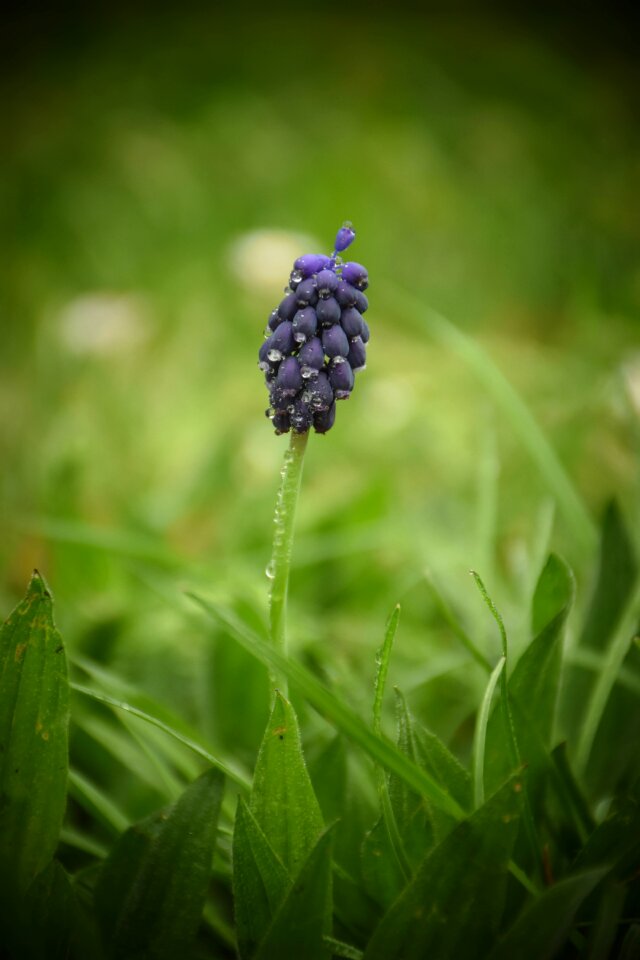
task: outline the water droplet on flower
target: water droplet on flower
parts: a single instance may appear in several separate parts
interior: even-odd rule
[[[296,331],[293,336],[294,336],[294,340],[298,343],[303,343],[306,339],[306,337],[304,333],[300,331]]]
[[[294,269],[290,276],[290,280],[294,283],[299,283],[303,278],[303,272],[297,269]]]
[[[272,349],[267,353],[268,359],[272,362],[279,362],[282,358],[282,353],[276,349]]]

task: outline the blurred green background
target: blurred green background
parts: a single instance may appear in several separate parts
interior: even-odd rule
[[[348,217],[359,231],[352,256],[369,267],[371,339],[368,367],[328,437],[311,437],[300,503],[291,606],[292,642],[304,657],[365,709],[385,618],[397,600],[404,606],[395,670],[433,728],[451,741],[469,714],[469,669],[424,580],[427,568],[479,643],[496,655],[498,639],[467,572],[478,568],[503,611],[515,647],[527,637],[529,595],[548,545],[565,555],[577,573],[579,605],[584,607],[595,560],[567,522],[509,420],[458,355],[434,341],[392,285],[441,312],[491,356],[530,407],[595,521],[614,494],[637,533],[640,372],[639,150],[636,80],[622,23],[616,35],[604,12],[576,21],[573,9],[515,21],[499,10],[376,13],[363,7],[257,13],[184,6],[143,16],[120,9],[16,19],[6,36],[1,82],[5,113],[0,189],[6,245],[2,260],[0,382],[0,598],[5,614],[23,592],[34,565],[45,574],[56,596],[58,622],[71,649],[110,664],[204,730],[249,753],[261,726],[240,733],[228,718],[236,698],[263,697],[263,673],[168,601],[184,586],[205,587],[258,622],[264,618],[273,506],[287,437],[276,438],[263,414],[267,395],[255,361],[267,315],[278,301],[294,256],[309,250],[330,251],[337,227]]]

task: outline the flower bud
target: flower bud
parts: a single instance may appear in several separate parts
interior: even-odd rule
[[[293,324],[293,336],[296,343],[303,343],[315,335],[317,328],[317,318],[316,311],[311,306],[298,310],[294,317]]]
[[[329,374],[329,381],[334,393],[335,400],[348,398],[354,386],[354,375],[351,367],[347,361],[340,357],[333,361],[330,367]],[[343,362],[336,362],[339,360]]]
[[[346,222],[337,233],[335,244],[335,251],[339,253],[344,251],[352,243],[355,238],[355,232],[350,223]]]
[[[343,280],[361,290],[365,290],[368,285],[368,272],[365,267],[358,263],[354,262],[347,262],[342,268],[341,276]]]
[[[283,394],[294,395],[301,389],[303,382],[299,363],[297,357],[290,356],[283,359],[278,370],[276,378],[276,384]]]
[[[355,307],[344,308],[341,314],[340,323],[348,338],[351,339],[360,335],[362,331],[363,320],[361,315]]]
[[[319,300],[316,306],[316,312],[318,320],[323,326],[330,326],[339,322],[341,313],[340,307],[338,303],[332,296],[328,298]]]
[[[307,254],[296,259],[294,263],[294,271],[301,273],[301,279],[310,277],[328,267],[330,263],[330,258],[321,254]]]
[[[349,341],[341,325],[337,324],[324,330],[322,334],[322,343],[325,354],[331,358],[338,356],[347,357],[349,350]]]

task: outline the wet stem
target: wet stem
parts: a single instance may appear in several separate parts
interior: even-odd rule
[[[292,431],[290,435],[290,443],[284,459],[274,518],[274,534],[271,560],[267,569],[267,575],[270,581],[269,608],[269,635],[271,643],[278,652],[287,655],[286,619],[288,592],[296,509],[301,482],[303,463],[309,432],[297,433]],[[277,687],[286,697],[287,693],[287,679],[282,674],[272,671],[270,675],[270,687]]]

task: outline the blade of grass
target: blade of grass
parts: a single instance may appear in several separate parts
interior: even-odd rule
[[[98,819],[116,835],[120,834],[129,827],[130,820],[111,799],[108,795],[77,770],[69,769],[69,792],[80,805]]]
[[[447,794],[436,781],[401,754],[391,742],[382,736],[376,736],[366,723],[343,702],[328,690],[306,669],[299,663],[284,656],[237,619],[231,612],[195,594],[189,593],[189,597],[204,610],[207,615],[226,628],[232,637],[260,661],[285,673],[317,711],[333,725],[368,753],[370,757],[398,776],[420,794],[426,796],[437,806],[459,819],[464,816],[464,812],[456,801]]]
[[[600,674],[607,660],[607,656],[586,648],[575,647],[566,654],[566,661],[587,670]],[[614,682],[640,697],[640,677],[623,665],[616,676]]]
[[[376,655],[377,668],[374,686],[373,718],[372,729],[378,737],[381,733],[381,713],[392,648],[400,617],[400,605],[397,604],[387,622],[383,643]],[[386,775],[382,767],[376,763],[376,778],[383,819],[393,854],[401,873],[406,881],[411,876],[411,869],[404,848],[390,799]]]
[[[218,769],[244,790],[250,790],[251,784],[247,778],[232,766],[216,757],[195,741],[183,735],[155,717],[123,701],[76,683],[71,683],[70,687],[76,692],[117,709],[121,710],[158,728]]]
[[[506,663],[506,659],[503,655],[492,672],[482,701],[474,734],[473,757],[474,807],[479,808],[485,801],[484,787],[484,762],[487,726],[492,700],[497,683]]]
[[[621,667],[634,639],[634,634],[637,629],[640,610],[640,578],[639,578],[622,613],[605,661],[598,675],[587,706],[575,760],[578,773],[584,774],[600,723]]]
[[[404,306],[406,316],[418,318],[416,322],[436,341],[454,352],[473,372],[511,423],[513,429],[556,498],[577,541],[586,552],[593,552],[597,543],[596,528],[585,506],[558,457],[527,406],[497,365],[479,343],[467,335],[446,318],[400,287],[386,283],[386,295],[395,310]]]
[[[489,660],[487,659],[461,625],[435,583],[429,571],[425,571],[425,580],[441,615],[461,643],[483,670],[490,674],[493,668]]]
[[[500,706],[502,711],[508,752],[513,769],[520,769],[522,763],[517,741],[514,721],[510,706],[506,668],[508,660],[508,639],[503,619],[488,592],[481,578],[477,572],[471,571],[472,576],[485,602],[498,626],[500,634],[505,668],[499,673],[500,685]],[[533,817],[527,785],[525,779],[522,792],[522,807],[523,823],[530,847],[536,874],[540,877],[542,868],[540,852],[540,845]]]

